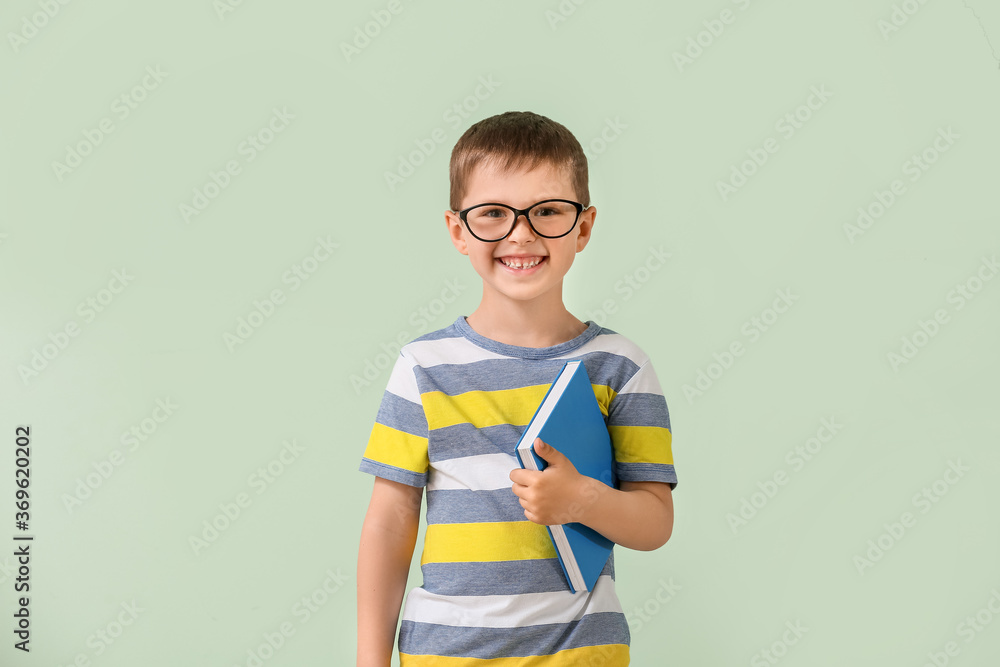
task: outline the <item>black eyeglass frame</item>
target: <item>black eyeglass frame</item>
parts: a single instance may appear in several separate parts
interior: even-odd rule
[[[526,209],[518,209],[512,206],[496,202],[489,202],[475,205],[457,212],[459,216],[472,236],[481,241],[489,243],[502,241],[510,236],[517,224],[518,218],[523,214],[534,233],[540,237],[553,239],[565,236],[572,232],[579,220],[580,215],[586,208],[579,202],[563,199],[548,199],[537,202]],[[533,225],[528,214],[530,210],[538,206],[550,202],[561,202],[573,205],[577,212],[572,226],[563,234],[551,236],[540,233]],[[473,232],[467,220],[467,214],[472,210],[484,206],[499,206],[514,212],[514,217],[510,228],[506,234],[497,239],[490,240],[481,238]]]

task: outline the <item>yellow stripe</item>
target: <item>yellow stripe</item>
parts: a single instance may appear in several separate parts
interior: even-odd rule
[[[399,654],[401,667],[572,667],[582,665],[601,665],[601,667],[621,667],[629,665],[629,646],[622,644],[607,644],[595,646],[582,647],[560,651],[552,655],[486,659],[463,657],[449,657],[426,655]]]
[[[620,462],[641,462],[673,464],[671,445],[671,433],[667,428],[652,426],[610,426],[609,429],[616,460]]]
[[[428,438],[416,436],[387,426],[377,422],[374,426],[364,454],[369,459],[419,473],[427,473],[429,468],[428,447]]]
[[[427,526],[421,564],[444,562],[486,562],[553,558],[557,557],[551,537],[544,525],[525,520],[510,522],[431,524]]]
[[[490,391],[470,391],[450,397],[442,392],[427,392],[421,396],[426,412],[429,429],[437,429],[467,422],[477,428],[481,428],[502,424],[524,425],[528,423],[547,392],[549,385],[536,385],[517,389]]]
[[[604,385],[592,385],[596,397],[602,414],[606,417],[609,415],[608,407],[615,397],[617,393],[608,386]]]
[[[421,395],[427,417],[429,430],[437,429],[464,423],[468,423],[477,428],[506,424],[522,426],[528,424],[547,393],[550,385],[534,385],[522,388],[491,391],[472,391],[452,396],[439,391],[428,392]],[[602,413],[607,416],[609,406],[615,395],[614,391],[603,385],[592,385],[596,397]]]

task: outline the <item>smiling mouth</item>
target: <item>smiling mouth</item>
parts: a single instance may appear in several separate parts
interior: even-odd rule
[[[532,268],[543,262],[547,258],[544,256],[518,257],[509,256],[496,258],[497,261],[512,269],[518,269],[522,270]]]

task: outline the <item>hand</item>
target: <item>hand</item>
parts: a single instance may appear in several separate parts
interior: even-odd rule
[[[596,493],[589,483],[590,479],[578,472],[570,460],[560,452],[537,437],[534,442],[535,452],[549,464],[543,471],[535,471],[518,468],[512,470],[509,476],[513,482],[512,491],[520,500],[526,518],[533,522],[544,525],[553,525],[574,522],[582,522],[584,512],[596,498]]]

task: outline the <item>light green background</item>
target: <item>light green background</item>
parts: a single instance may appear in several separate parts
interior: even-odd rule
[[[354,664],[357,542],[373,479],[357,469],[389,373],[382,368],[365,387],[351,383],[388,348],[476,309],[479,279],[444,233],[449,150],[470,123],[505,110],[531,110],[561,121],[588,147],[595,236],[566,279],[567,308],[629,336],[651,356],[670,407],[678,478],[674,536],[655,552],[616,550],[618,596],[633,620],[632,665],[755,665],[795,621],[809,631],[778,660],[782,665],[920,665],[955,641],[953,665],[992,665],[1000,651],[1000,618],[962,635],[958,626],[1000,591],[997,472],[999,279],[988,281],[960,310],[954,293],[1000,250],[997,184],[1000,141],[1000,7],[988,0],[909,2],[898,30],[879,29],[894,13],[893,2],[610,3],[536,2],[401,2],[402,10],[350,61],[341,50],[388,3],[246,2],[221,16],[210,0],[144,4],[107,0],[69,3],[46,19],[40,1],[13,0],[1,10],[0,326],[2,410],[0,611],[12,626],[14,426],[32,427],[31,654],[16,652],[6,631],[0,665],[68,665],[82,654],[95,665],[239,665],[285,622],[295,630],[266,666]],[[223,336],[276,288],[287,300],[232,352]],[[780,148],[725,202],[716,186],[771,136]],[[186,222],[179,210],[231,159],[242,169],[203,212]],[[253,501],[210,546],[195,553],[189,541],[243,492]],[[852,244],[845,229],[897,178],[907,190]],[[52,167],[106,117],[115,129],[61,181]],[[445,139],[412,175],[391,190],[384,176],[439,128]],[[295,117],[251,163],[238,146],[268,123],[276,106]],[[890,357],[941,308],[949,319],[909,362],[893,367]],[[320,236],[340,245],[297,290],[282,275],[312,253]],[[781,470],[788,479],[745,525],[732,529],[728,517]],[[940,127],[959,137],[915,183],[903,164],[932,145]],[[167,397],[179,407],[133,452],[120,441]],[[770,306],[778,289],[798,298],[756,342],[741,329]],[[815,435],[825,417],[843,427],[798,471],[785,456]],[[814,85],[832,94],[789,139],[774,124],[806,102]],[[294,439],[303,450],[260,494],[250,478]],[[123,120],[111,105],[143,80],[147,66],[167,74]],[[77,305],[101,295],[117,269],[135,278],[90,322]],[[35,377],[21,371],[71,321],[80,331]],[[117,449],[124,459],[87,499],[68,509],[66,500]],[[957,461],[970,468],[930,506],[912,500]],[[294,605],[321,589],[331,571],[341,584],[306,621]],[[96,639],[133,600],[143,610],[110,646]],[[737,340],[746,351],[720,374],[709,366]],[[879,537],[892,547],[868,569],[855,564]],[[702,31],[703,53],[681,69],[674,60]],[[882,534],[908,510],[916,520],[898,540]],[[665,266],[645,273],[650,246],[672,254]],[[718,376],[702,395],[688,399],[700,370]],[[484,100],[471,100],[482,77],[498,85]],[[461,286],[458,300],[438,309],[449,281]],[[448,120],[455,104],[477,107],[457,124]],[[438,310],[424,328],[412,318],[422,307]],[[671,582],[680,589],[664,604],[656,593]],[[419,584],[419,541],[408,586]],[[623,289],[626,275],[645,280],[636,292]]]

